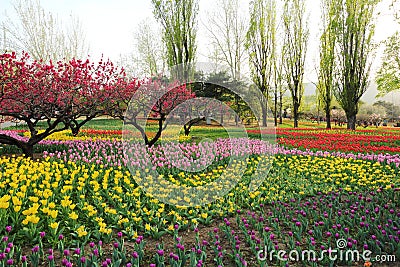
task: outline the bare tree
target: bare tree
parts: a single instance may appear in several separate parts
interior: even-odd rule
[[[285,48],[284,44],[279,48],[277,44],[278,40],[276,35],[274,38],[275,40],[273,64],[273,83],[274,87],[272,91],[273,95],[274,95],[273,104],[274,123],[276,127],[278,123],[278,115],[279,117],[279,124],[283,123],[282,119],[283,97],[287,89],[284,85],[284,71],[283,66],[284,68],[285,52]]]
[[[71,14],[70,17],[71,19],[66,31],[65,37],[67,38],[67,42],[64,45],[65,54],[64,54],[63,58],[84,57],[89,53],[89,45],[87,44],[85,31],[84,30],[80,19],[78,16]]]
[[[141,62],[139,58],[135,52],[132,52],[128,53],[120,53],[119,56],[118,60],[116,61],[116,65],[119,66],[123,66],[123,68],[125,72],[128,77],[146,77],[146,76],[142,67],[141,65],[140,67],[138,62]]]
[[[135,43],[138,54],[137,63],[142,70],[145,75],[156,75],[164,71],[165,65],[164,50],[162,44],[161,32],[154,28],[152,24],[150,19],[145,19],[139,23],[137,29],[135,33]]]
[[[3,35],[7,38],[2,42],[6,43],[6,49],[17,51],[24,51],[29,53],[34,59],[38,60],[42,59],[46,61],[50,59],[54,60],[69,59],[73,57],[80,57],[85,56],[88,52],[88,47],[85,41],[85,35],[79,18],[72,15],[69,27],[63,28],[62,22],[53,14],[44,10],[40,3],[40,0],[15,0],[14,7],[18,20],[14,23],[10,18],[2,24]]]
[[[298,127],[299,111],[304,90],[303,80],[305,59],[307,50],[307,46],[309,34],[307,22],[305,18],[305,0],[285,0],[283,17],[285,34],[285,58],[284,63],[287,85],[292,97],[293,110],[294,128]]]
[[[241,14],[238,0],[216,0],[217,8],[208,14],[208,24],[206,27],[214,49],[213,59],[218,58],[219,62],[229,67],[230,75],[234,80],[240,80],[241,67],[246,58],[246,51],[245,46],[246,40],[247,22],[245,17]]]
[[[222,64],[227,66],[234,84],[242,84],[241,81],[242,62],[246,61],[246,47],[245,49],[247,27],[248,23],[244,15],[240,12],[241,8],[238,0],[217,0],[216,2],[217,8],[208,14],[208,23],[206,26],[212,46],[214,47],[213,59],[218,61]],[[240,96],[236,93],[234,96],[235,110],[239,115],[241,113],[240,100]],[[235,123],[238,124],[239,120],[239,116],[235,116]],[[236,89],[242,89],[241,85]]]

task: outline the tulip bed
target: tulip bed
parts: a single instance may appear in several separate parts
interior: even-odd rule
[[[325,131],[308,128],[298,130],[278,129],[278,146],[269,146],[256,139],[221,139],[197,144],[185,139],[182,143],[167,142],[165,146],[156,146],[150,149],[132,143],[129,155],[124,155],[124,143],[121,139],[121,131],[86,129],[76,138],[64,132],[40,143],[41,158],[35,160],[9,155],[0,158],[0,236],[0,266],[247,266],[326,266],[364,264],[365,260],[331,259],[324,257],[322,251],[329,248],[336,248],[338,240],[345,239],[346,249],[371,250],[374,255],[394,255],[400,261],[400,218],[399,197],[400,177],[399,136],[396,130],[365,130],[352,133],[342,130]],[[229,167],[234,171],[244,166],[244,174],[229,193],[210,204],[188,207],[165,204],[155,198],[162,188],[150,193],[137,181],[143,180],[151,184],[154,180],[148,175],[150,169],[156,171],[172,184],[178,186],[198,187],[222,179],[231,157],[239,160]],[[301,262],[288,258],[288,254],[282,258],[271,252],[280,250],[291,251],[316,250],[316,259]],[[257,172],[269,173],[258,189],[250,192],[249,185]],[[197,172],[182,171],[182,167],[208,165],[210,157],[214,162]],[[137,170],[136,177],[132,176],[127,165],[133,165]],[[23,130],[7,132],[25,138]],[[188,157],[189,161],[176,158],[179,153]],[[3,148],[3,154],[14,153],[10,148]],[[318,140],[324,140],[332,146],[325,146]]]
[[[338,130],[332,130],[328,131],[319,129],[302,129],[298,130],[288,129],[282,129],[278,130],[279,138],[278,142],[283,146],[292,148],[293,147],[304,149],[330,151],[352,152],[363,153],[381,153],[400,154],[400,130],[395,128],[391,129],[381,130],[358,130],[355,132],[342,129]]]

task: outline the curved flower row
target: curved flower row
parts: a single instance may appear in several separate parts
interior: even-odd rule
[[[43,146],[42,150],[45,150],[52,146],[57,151],[51,152],[44,151],[44,157],[48,156],[61,158],[65,161],[69,160],[76,161],[81,160],[87,163],[103,164],[105,166],[119,166],[126,165],[126,160],[121,156],[124,154],[123,143],[116,139],[98,139],[78,140],[74,139],[69,141],[51,140],[44,140],[39,143]],[[275,154],[295,155],[330,156],[368,160],[383,162],[399,167],[400,165],[400,154],[378,153],[357,153],[333,151],[326,151],[295,148],[287,148],[280,146],[275,146],[272,150],[270,146],[270,153]],[[165,157],[164,153],[160,147],[156,147],[150,150],[152,165],[171,166],[168,162],[169,157]],[[225,141],[229,139],[218,139],[216,143],[220,152],[216,157],[221,159],[230,155],[231,146],[229,146],[229,142]],[[198,145],[191,143],[179,144],[179,149],[187,151],[183,155],[190,156]],[[257,151],[263,147],[258,140],[251,140],[252,149],[251,154],[259,154],[263,151]],[[24,140],[26,137],[19,136],[17,131],[3,131],[1,132]],[[145,155],[147,155],[142,146],[139,151]],[[179,151],[176,147],[174,151]]]
[[[329,156],[345,158],[349,158],[376,161],[383,163],[391,164],[396,167],[400,167],[400,154],[349,153],[332,151],[313,151],[308,149],[304,150],[296,148],[287,148],[280,146],[265,145],[262,141],[251,139],[221,139],[217,139],[211,146],[210,142],[203,142],[199,144],[191,143],[169,143],[162,146],[155,146],[148,150],[143,146],[138,144],[133,147],[131,151],[136,151],[137,158],[150,158],[153,166],[181,167],[184,163],[195,162],[195,159],[201,156],[204,164],[209,162],[208,159],[220,160],[230,156],[232,151],[242,151],[235,156],[255,154],[259,155],[265,153],[273,155],[279,154],[290,155],[297,155],[325,157]],[[105,166],[119,166],[126,165],[127,160],[124,156],[124,144],[117,140],[97,140],[95,141],[87,140],[85,141],[43,141],[53,145],[62,144],[68,146],[67,150],[51,152],[44,152],[44,156],[60,158],[65,161],[69,160],[76,161],[81,160],[87,163],[103,164]],[[242,150],[232,149],[232,140],[235,140],[235,146],[247,149]]]
[[[329,151],[345,153],[364,153],[368,159],[373,154],[379,155],[378,158],[387,157],[386,154],[398,155],[400,151],[400,135],[398,130],[383,129],[373,130],[359,130],[355,132],[343,130],[326,130],[301,128],[303,129],[277,129],[278,137],[278,143],[282,146],[291,149],[311,150],[317,153],[321,153],[318,151]],[[49,139],[44,140],[39,143],[40,151],[46,150],[43,146],[51,146],[64,145],[71,141],[90,141],[101,140],[105,141],[110,140],[122,140],[122,130],[100,130],[88,129],[82,131],[76,138],[66,131],[53,134]],[[2,130],[0,133],[6,134],[21,140],[26,141],[28,132],[23,133],[20,131],[8,131]],[[135,136],[139,139],[139,133],[131,133],[130,136]],[[248,130],[248,133],[260,133],[256,130]],[[165,141],[169,141],[168,132],[164,137]],[[186,138],[179,141],[190,141],[190,138]]]
[[[149,170],[149,166],[145,165],[132,175],[124,165],[116,166],[88,163],[81,160],[74,161],[69,159],[65,161],[50,157],[37,161],[21,158],[0,158],[0,224],[12,224],[20,234],[33,240],[33,234],[41,230],[52,234],[48,236],[55,239],[61,230],[74,232],[79,237],[109,235],[114,227],[132,233],[139,230],[155,235],[167,230],[172,225],[176,223],[183,225],[206,221],[213,216],[227,215],[239,208],[250,207],[269,201],[330,191],[340,188],[350,191],[366,188],[372,189],[398,187],[400,183],[399,169],[383,163],[350,158],[305,156],[301,155],[278,155],[273,158],[263,155],[252,155],[245,161],[239,161],[227,169],[227,162],[223,160],[199,172],[186,172],[166,166],[157,168],[158,174],[166,178],[166,183],[191,187],[202,186],[204,181],[215,181],[220,178],[220,184],[213,185],[213,192],[218,192],[223,189],[216,189],[232,180],[229,175],[238,172],[242,167],[246,170],[231,192],[221,197],[215,202],[204,207],[178,208],[160,203],[158,199],[170,196],[168,187],[156,184],[156,177]],[[249,185],[257,175],[269,171],[269,174],[259,188],[253,192],[249,192]],[[180,205],[188,204],[192,196],[188,195],[174,195],[170,202],[176,201]],[[153,190],[142,190],[141,181],[148,184]]]

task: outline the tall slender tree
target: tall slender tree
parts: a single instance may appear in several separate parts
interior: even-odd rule
[[[213,60],[217,59],[221,63],[227,66],[231,77],[234,80],[241,80],[240,76],[242,67],[242,63],[246,58],[246,51],[245,46],[246,38],[247,20],[241,12],[240,9],[240,2],[237,0],[216,0],[216,8],[208,16],[208,23],[206,26],[211,42],[214,48],[213,55],[212,54]]]
[[[278,41],[276,37],[274,37],[275,43],[274,47],[273,70],[273,86],[274,84],[273,93],[274,98],[273,103],[274,125],[277,126],[278,124],[278,116],[279,118],[279,124],[283,124],[282,118],[283,96],[287,90],[284,86],[284,80],[283,63],[285,56],[285,51],[283,45],[278,51],[277,41]]]
[[[208,16],[208,24],[206,28],[208,32],[211,43],[214,49],[211,56],[213,60],[228,67],[229,75],[232,79],[232,84],[238,85],[242,83],[241,71],[242,69],[242,62],[244,62],[247,56],[245,47],[246,37],[247,20],[241,11],[240,2],[239,0],[216,0],[216,8]],[[232,94],[234,98],[234,110],[239,114],[241,113],[241,109],[239,92],[234,92],[237,94]],[[232,88],[230,89],[242,91],[244,88],[241,86],[236,86],[236,88]],[[235,116],[235,123],[239,124],[239,116]]]
[[[305,62],[309,33],[307,20],[305,17],[305,0],[285,0],[284,4],[283,21],[285,36],[285,58],[284,62],[285,74],[287,85],[292,97],[294,128],[298,127],[299,111],[304,90],[303,79]]]
[[[262,109],[262,125],[267,127],[267,117],[268,103],[271,93],[270,91],[272,87],[272,79],[274,75],[275,68],[274,64],[276,49],[276,1],[274,0],[269,1],[265,0],[253,0],[250,5],[250,26],[247,35],[246,49],[248,49],[250,62],[250,67],[253,81],[262,93],[262,96],[260,100]]]
[[[198,11],[198,0],[152,0],[154,16],[161,23],[163,30],[163,41],[166,49],[167,61],[168,67],[173,67],[172,69],[176,78],[180,80],[186,80],[194,74],[194,70],[193,66],[195,62],[196,50],[197,17]]]
[[[322,13],[321,18],[323,28],[320,40],[320,49],[319,53],[320,57],[317,89],[318,93],[318,98],[325,112],[326,124],[326,129],[331,129],[331,108],[335,83],[334,77],[335,65],[335,48],[337,40],[337,36],[338,26],[337,22],[338,18],[338,12],[341,2],[340,0],[323,0],[321,3],[321,9]]]
[[[345,112],[347,120],[347,128],[355,131],[356,123],[356,116],[358,112],[360,99],[367,89],[369,84],[369,74],[371,66],[372,53],[373,53],[375,46],[372,39],[374,32],[374,12],[376,7],[380,0],[342,0],[337,21],[338,23],[338,32],[336,49],[337,67],[337,84],[334,91],[337,100]]]

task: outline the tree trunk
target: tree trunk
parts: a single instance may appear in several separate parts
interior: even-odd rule
[[[329,107],[325,109],[326,117],[326,129],[331,129],[331,120],[330,109]]]
[[[25,157],[33,157],[34,145],[38,142],[34,143],[29,143],[21,141],[10,136],[4,134],[0,134],[0,144],[3,144],[16,146],[21,149]]]
[[[33,158],[34,146],[31,144],[30,144],[25,143],[20,146],[20,147],[23,152],[26,158],[27,157]]]
[[[140,132],[143,139],[146,145],[150,144],[149,143],[148,137],[147,136],[144,130],[141,126],[137,124],[136,119],[137,118],[130,118],[129,122]]]
[[[235,125],[238,126],[239,120],[240,109],[239,102],[239,98],[236,94],[235,96],[235,104],[237,108],[237,111],[235,115]]]
[[[151,140],[146,143],[149,147],[151,147],[158,141],[161,136],[162,130],[163,132],[163,122],[165,118],[165,115],[161,115],[161,116],[158,120],[158,129],[156,134]]]
[[[277,104],[278,98],[277,91],[275,91],[274,100],[274,125],[276,128],[278,123],[277,118],[277,114],[278,102]]]
[[[356,129],[356,113],[346,113],[347,121],[347,129],[354,130]]]
[[[299,114],[298,112],[299,106],[295,101],[293,104],[293,116],[294,124],[294,128],[298,128],[298,124]]]
[[[262,109],[262,125],[263,127],[267,127],[267,111],[265,106],[263,104]]]
[[[268,103],[266,98],[262,97],[261,99],[260,97],[260,102],[262,115],[261,117],[262,121],[262,125],[263,127],[267,127],[267,107],[268,109],[267,103]]]
[[[184,126],[184,132],[185,136],[189,136],[190,132],[190,128],[185,125]]]
[[[282,91],[280,91],[279,102],[279,124],[283,124],[282,112],[283,110],[283,105],[282,100],[283,102],[283,96]]]
[[[76,137],[78,135],[80,128],[71,128],[71,132],[74,137]]]
[[[192,125],[193,126],[199,122],[201,121],[205,121],[206,119],[206,117],[200,117],[202,118],[198,117],[200,118],[195,118],[191,120],[185,124],[184,125],[184,130],[185,136],[188,136],[190,133]]]
[[[294,124],[294,128],[298,128],[298,115],[297,111],[293,113]]]

